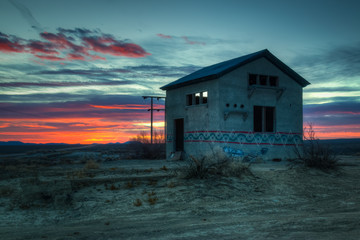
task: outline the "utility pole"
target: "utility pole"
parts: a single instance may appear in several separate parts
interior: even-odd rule
[[[153,111],[165,111],[165,109],[154,109],[153,106],[153,100],[155,97],[158,101],[159,100],[163,98],[164,98],[166,97],[158,96],[142,96],[144,100],[148,98],[152,99],[151,100],[151,108],[147,110],[151,112],[151,144],[153,144]]]

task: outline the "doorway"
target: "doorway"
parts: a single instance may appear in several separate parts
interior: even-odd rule
[[[184,149],[184,119],[182,118],[178,119],[176,119],[174,120],[175,130],[175,151],[183,151]]]

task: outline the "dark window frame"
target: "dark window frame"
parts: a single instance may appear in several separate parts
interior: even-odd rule
[[[190,94],[186,94],[186,106],[203,105],[208,103],[208,91],[200,91],[202,92],[198,92]]]
[[[254,109],[253,116],[253,128],[254,132],[266,132],[271,133],[275,132],[276,115],[276,111],[275,107],[265,106],[254,106],[253,111]]]
[[[266,75],[259,75],[259,84],[263,86],[267,86],[267,82],[269,82],[267,80],[268,76]]]
[[[277,76],[271,75],[257,74],[249,73],[248,76],[248,86],[256,85],[274,87],[278,87],[279,85],[279,77]]]
[[[269,76],[269,86],[273,87],[277,87],[278,85],[278,77],[276,76]]]
[[[249,86],[253,85],[257,85],[257,76],[259,75],[255,74],[249,74],[248,79],[248,84]]]

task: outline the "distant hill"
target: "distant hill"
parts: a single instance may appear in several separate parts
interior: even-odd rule
[[[34,145],[36,144],[30,143],[24,143],[20,141],[8,141],[6,142],[0,141],[0,145],[3,146],[11,145],[11,146],[26,145]]]
[[[62,143],[49,143],[43,144],[39,143],[41,144],[33,143],[24,143],[20,141],[11,141],[3,142],[5,141],[0,141],[0,146],[14,146],[31,145],[68,145],[70,144]]]
[[[334,153],[342,155],[348,155],[359,154],[360,152],[360,138],[355,138],[351,139],[334,139],[324,140],[320,140],[320,143],[329,147]]]

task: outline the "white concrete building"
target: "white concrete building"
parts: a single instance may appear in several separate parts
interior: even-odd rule
[[[206,67],[166,85],[160,88],[166,91],[166,149],[168,158],[173,152],[182,151],[190,155],[205,155],[216,146],[228,154],[244,157],[252,157],[259,156],[265,160],[278,159],[285,159],[294,157],[294,146],[302,144],[303,114],[303,87],[311,84],[286,65],[267,50],[263,50],[254,53]]]

